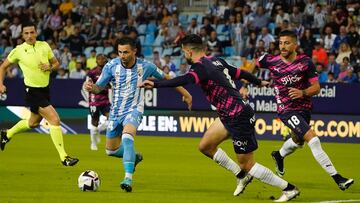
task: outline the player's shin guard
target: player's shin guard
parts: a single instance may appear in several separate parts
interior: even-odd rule
[[[288,182],[277,176],[269,169],[265,167],[258,163],[255,163],[253,167],[250,169],[249,174],[254,177],[258,179],[263,182],[268,184],[282,189],[283,190],[288,186]]]
[[[282,146],[280,150],[279,151],[280,155],[283,157],[285,157],[290,154],[294,152],[297,148],[301,147],[301,145],[296,144],[293,140],[292,138],[289,138]]]
[[[112,156],[120,158],[122,158],[124,153],[124,148],[122,143],[119,148],[115,150],[110,150],[106,149],[106,153],[108,156]]]
[[[124,165],[125,173],[125,178],[129,178],[132,179],[132,175],[134,171],[135,158],[134,139],[132,136],[133,135],[127,134],[126,133],[122,135],[122,143],[124,147],[123,161]]]
[[[52,126],[51,124],[50,129],[50,135],[55,146],[59,154],[61,160],[63,161],[66,157],[67,155],[64,148],[63,138],[62,131],[60,126]]]
[[[30,129],[28,122],[30,121],[27,120],[20,120],[20,121],[7,131],[7,136],[9,139],[15,134],[26,131]]]
[[[331,176],[332,176],[338,173],[337,172],[335,168],[330,159],[323,149],[322,149],[320,141],[318,137],[313,137],[308,143],[308,145],[310,148],[314,157],[316,160],[327,173]]]
[[[223,167],[232,172],[235,176],[239,174],[241,170],[238,164],[231,159],[226,153],[225,151],[224,151],[220,148],[218,148],[217,152],[214,154],[213,159],[214,161]]]

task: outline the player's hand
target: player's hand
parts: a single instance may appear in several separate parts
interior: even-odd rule
[[[260,85],[261,87],[265,86],[269,86],[270,84],[270,82],[268,81],[262,80]]]
[[[6,86],[2,84],[0,84],[0,94],[2,94],[6,93]]]
[[[51,71],[51,67],[50,64],[46,63],[40,63],[39,66],[40,69],[45,72],[47,71]]]
[[[248,88],[243,85],[240,89],[239,92],[243,100],[248,100],[249,98],[249,93]]]
[[[296,89],[298,88],[289,88],[289,94],[290,98],[294,100],[297,99],[302,98],[304,96],[302,90]]]
[[[183,102],[187,104],[189,112],[190,110],[191,112],[192,106],[192,96],[189,94],[182,97]]]
[[[149,80],[145,80],[140,84],[139,83],[138,87],[143,88],[149,88],[149,89],[154,87],[154,82]]]
[[[94,84],[91,78],[90,78],[86,81],[85,82],[84,87],[86,91],[91,92],[93,90],[93,86]]]

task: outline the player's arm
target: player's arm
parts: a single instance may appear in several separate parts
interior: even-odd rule
[[[320,92],[320,85],[318,79],[318,75],[315,68],[315,65],[309,59],[308,68],[305,72],[305,78],[308,78],[308,83],[309,81],[310,85],[308,88],[300,90],[301,89],[293,88],[289,88],[289,95],[292,99],[296,99],[304,97],[310,97],[316,95]]]
[[[59,69],[60,65],[59,61],[55,58],[57,57],[54,57],[49,60],[50,64],[51,65],[50,70],[55,71],[57,71]]]
[[[175,90],[182,95],[182,99],[184,103],[185,102],[188,106],[189,110],[191,110],[192,104],[192,98],[191,94],[183,87],[181,86],[177,86],[176,85]],[[166,80],[170,80],[171,78],[170,76],[166,74],[164,78]]]
[[[7,71],[7,70],[10,66],[11,65],[10,61],[6,58],[4,62],[0,65],[0,94],[5,93],[6,91],[6,87],[3,83],[4,79],[5,79],[5,75]]]
[[[111,69],[112,64],[108,63],[104,66],[104,67],[101,74],[95,84],[92,79],[88,76],[86,81],[85,84],[85,90],[92,93],[97,94],[104,90],[108,84],[111,78],[112,78]]]

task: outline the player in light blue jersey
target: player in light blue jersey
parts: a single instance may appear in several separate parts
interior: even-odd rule
[[[125,37],[118,40],[118,57],[108,62],[104,67],[100,76],[95,84],[89,79],[84,86],[86,90],[93,93],[99,93],[105,88],[108,83],[111,83],[113,88],[113,96],[109,119],[109,123],[106,134],[106,151],[107,155],[116,157],[123,158],[125,173],[125,177],[119,186],[124,190],[128,192],[132,192],[132,178],[136,164],[142,160],[142,156],[134,151],[134,138],[138,127],[142,119],[142,115],[144,111],[144,89],[137,87],[144,80],[150,77],[154,77],[158,79],[171,79],[166,75],[152,63],[136,57],[136,46],[135,41],[130,38]],[[190,109],[192,104],[192,97],[182,86],[175,89],[180,93]]]

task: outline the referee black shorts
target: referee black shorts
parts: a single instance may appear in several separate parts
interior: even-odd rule
[[[50,105],[50,94],[49,87],[38,88],[25,86],[25,101],[27,106],[30,107],[30,111],[36,114],[38,114],[39,107],[46,107]]]

